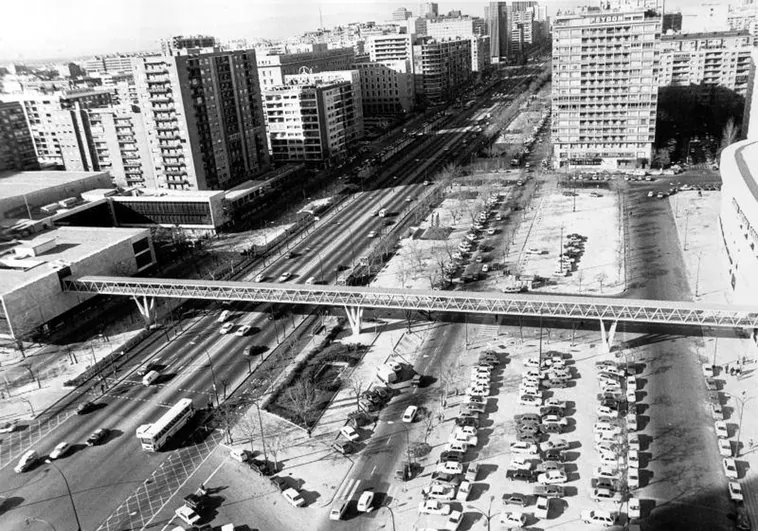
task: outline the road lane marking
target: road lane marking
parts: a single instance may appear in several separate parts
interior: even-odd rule
[[[373,465],[375,466],[373,467],[371,472],[370,475],[374,475],[375,472],[377,468],[377,465]]]
[[[391,439],[392,439],[392,435],[391,435],[387,438],[386,445],[390,445]]]

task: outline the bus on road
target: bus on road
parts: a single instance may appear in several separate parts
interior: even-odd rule
[[[140,440],[143,450],[155,452],[160,450],[164,446],[168,439],[185,426],[194,414],[194,407],[192,399],[186,398],[180,400],[163,415],[159,420],[152,424],[147,424],[139,426],[136,431],[136,436]]]

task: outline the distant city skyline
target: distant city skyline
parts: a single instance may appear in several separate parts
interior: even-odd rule
[[[391,21],[393,9],[404,7],[415,13],[418,9],[418,1],[398,1],[374,2],[370,0],[297,0],[217,0],[213,2],[202,0],[109,0],[106,4],[97,0],[23,0],[4,6],[5,25],[0,33],[0,63],[64,59],[118,53],[157,50],[161,38],[182,34],[209,34],[223,40],[234,38],[280,39],[319,29],[319,7],[325,28],[371,20],[378,23]],[[459,9],[465,14],[481,17],[488,2],[464,0],[438,3],[440,14]],[[600,1],[555,0],[543,2],[552,14],[559,8],[581,5],[597,5]],[[677,9],[686,4],[684,0],[669,0],[666,8]]]

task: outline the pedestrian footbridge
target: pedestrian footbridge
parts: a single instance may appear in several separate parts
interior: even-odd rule
[[[600,321],[604,343],[611,344],[618,321],[627,322],[753,329],[758,328],[758,308],[678,301],[648,300],[516,293],[420,290],[295,284],[291,283],[259,283],[247,282],[93,276],[86,276],[76,279],[68,278],[61,280],[66,291],[134,297],[145,319],[150,322],[155,297],[262,302],[289,304],[344,307],[354,333],[360,333],[363,308],[502,315],[578,319],[596,319]],[[610,327],[607,338],[604,323],[609,321]]]

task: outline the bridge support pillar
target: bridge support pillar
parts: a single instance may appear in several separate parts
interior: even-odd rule
[[[134,300],[137,306],[139,311],[148,327],[153,324],[154,317],[155,317],[154,313],[155,299],[152,297],[143,296],[141,301],[137,296],[133,296],[133,300]]]
[[[353,335],[359,335],[361,331],[363,308],[359,307],[351,307],[345,306],[345,309],[347,316]]]
[[[608,355],[611,351],[616,330],[618,321],[613,321],[610,326],[606,334],[605,325],[602,318],[600,321],[600,325],[601,337],[603,352]]]

